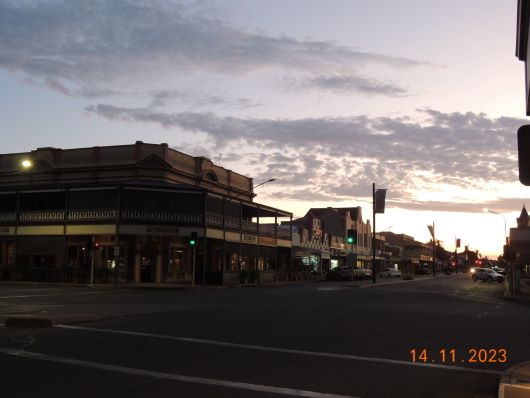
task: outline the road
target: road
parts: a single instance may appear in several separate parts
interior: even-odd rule
[[[472,282],[467,273],[451,276],[372,287],[370,281],[357,284],[326,282],[269,287],[214,289],[197,291],[169,290],[98,289],[44,286],[0,286],[0,318],[18,314],[40,314],[73,319],[80,314],[100,321],[31,329],[0,327],[0,381],[4,397],[288,397],[496,397],[499,379],[503,371],[514,364],[529,360],[530,304],[503,299],[503,286],[496,283]],[[498,362],[481,363],[478,353],[482,349],[491,350],[488,358]],[[418,357],[426,349],[427,359],[411,362],[411,352],[414,348]],[[477,350],[476,363],[468,361],[473,358],[473,349]],[[446,362],[442,361],[440,350],[445,350]],[[506,362],[499,362],[504,359],[500,349],[506,350]]]

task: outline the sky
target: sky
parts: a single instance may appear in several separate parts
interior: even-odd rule
[[[376,229],[408,234],[425,243],[431,239],[427,226],[434,222],[437,236],[448,250],[454,250],[456,236],[472,249],[494,258],[502,252],[506,223],[509,233],[530,193],[518,180],[516,130],[529,121],[525,115],[524,64],[515,57],[517,0],[475,0],[235,0],[227,1],[119,0],[67,1],[45,0],[0,0],[0,108],[2,153],[23,152],[42,147],[70,148],[147,142],[163,143],[194,156],[205,156],[221,166],[252,177],[256,184],[274,177],[275,181],[256,188],[256,201],[303,216],[310,207],[362,206],[364,220],[371,218],[372,183],[387,190],[386,212],[377,216]]]

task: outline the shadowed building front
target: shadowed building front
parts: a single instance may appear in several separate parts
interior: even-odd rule
[[[82,283],[88,283],[92,277],[96,283],[110,282],[191,283],[195,250],[196,283],[240,283],[241,270],[260,277],[263,282],[273,281],[278,271],[286,272],[290,266],[291,246],[291,233],[277,227],[280,220],[292,220],[291,213],[253,202],[253,179],[215,165],[207,158],[190,156],[170,148],[165,144],[149,144],[138,142],[133,145],[97,147],[72,149],[42,148],[26,153],[0,155],[0,279]],[[31,169],[14,173],[21,159],[30,159],[33,165]],[[189,239],[193,232],[197,235],[196,247],[190,247]]]

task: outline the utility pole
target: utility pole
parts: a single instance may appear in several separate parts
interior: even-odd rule
[[[433,252],[432,250],[433,256],[433,277],[436,277],[436,248],[435,229],[435,224],[433,220],[433,227],[432,225],[433,233]]]
[[[196,244],[194,244],[193,247],[193,253],[192,270],[192,288],[196,287],[195,286],[195,277],[196,259]]]
[[[376,281],[376,263],[375,265],[376,259],[376,239],[375,235],[376,227],[376,204],[375,187],[375,183],[373,183],[373,221],[372,243],[372,280],[375,285]]]

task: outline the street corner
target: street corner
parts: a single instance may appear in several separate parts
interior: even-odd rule
[[[501,378],[499,385],[498,398],[526,398],[530,397],[530,361],[528,361],[514,366],[508,369]]]

